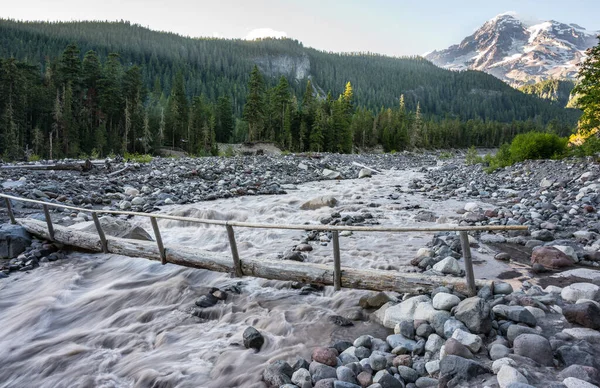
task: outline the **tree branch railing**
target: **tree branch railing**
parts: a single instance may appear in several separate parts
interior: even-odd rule
[[[418,232],[459,232],[465,265],[466,280],[468,293],[472,295],[476,294],[476,285],[467,231],[521,231],[528,230],[527,226],[514,225],[506,226],[499,225],[477,226],[414,227],[389,227],[355,226],[305,225],[256,223],[195,218],[152,213],[144,213],[128,211],[88,209],[57,203],[18,197],[0,193],[0,198],[4,198],[7,211],[11,224],[17,223],[11,201],[17,201],[41,205],[43,209],[49,238],[53,241],[55,232],[49,210],[50,207],[66,209],[87,213],[91,213],[100,241],[102,251],[106,253],[110,252],[107,240],[98,218],[98,214],[105,214],[135,216],[149,218],[153,229],[158,250],[162,265],[167,264],[168,260],[166,250],[163,244],[157,220],[162,219],[188,222],[209,225],[225,226],[227,232],[233,261],[233,274],[237,277],[243,276],[242,265],[239,255],[233,227],[249,228],[332,232],[332,239],[334,268],[333,269],[333,284],[336,291],[340,290],[342,286],[342,273],[339,238],[339,232],[343,231],[358,232],[388,232],[395,233]]]

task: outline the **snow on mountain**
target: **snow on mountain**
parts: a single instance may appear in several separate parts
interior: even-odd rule
[[[585,51],[597,43],[596,37],[600,31],[590,31],[576,24],[567,24],[552,20],[548,21],[539,21],[529,20],[510,12],[495,16],[463,41],[444,50],[427,53],[424,57],[437,65],[451,70],[478,70],[487,72],[513,85],[520,85],[552,78],[575,78],[577,74],[577,65],[585,56]]]

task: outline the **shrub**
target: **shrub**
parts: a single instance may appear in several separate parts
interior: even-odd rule
[[[600,138],[595,135],[588,137],[578,145],[572,144],[571,153],[575,156],[581,157],[588,156],[593,156],[600,153]]]
[[[495,156],[487,155],[484,160],[487,162],[488,166],[485,171],[489,173],[494,171],[499,168],[503,168],[512,164],[512,160],[510,150],[510,145],[507,143],[503,143],[500,147],[498,151]]]
[[[453,154],[449,152],[441,152],[439,156],[439,159],[442,160],[449,159],[453,157]]]
[[[151,155],[145,154],[141,154],[137,153],[133,154],[129,153],[126,152],[124,156],[125,160],[130,160],[137,163],[149,163],[151,162],[153,158]]]
[[[510,145],[506,143],[502,145],[494,157],[486,155],[484,161],[488,163],[487,172],[491,172],[499,168],[502,168],[521,161],[533,159],[540,159],[559,158],[564,157],[567,153],[567,138],[562,138],[554,134],[535,132],[530,132],[518,135],[513,140]]]
[[[471,146],[467,151],[465,158],[465,164],[470,165],[472,165],[485,162],[484,161],[484,159],[479,156],[475,147],[476,146]]]
[[[222,157],[231,157],[235,156],[235,152],[232,146],[231,145],[227,145],[227,147],[223,150],[225,151],[219,151],[218,155]]]
[[[540,159],[559,158],[565,155],[568,139],[560,137],[554,134],[535,132],[530,132],[518,135],[512,141],[509,149],[511,162],[514,163],[531,159]]]
[[[37,162],[41,160],[41,158],[40,156],[36,154],[33,154],[29,156],[28,159],[29,162]]]

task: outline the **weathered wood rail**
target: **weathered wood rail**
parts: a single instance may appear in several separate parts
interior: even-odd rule
[[[474,296],[478,287],[492,284],[491,280],[475,280],[467,231],[480,231],[527,230],[527,226],[500,226],[409,227],[330,226],[326,225],[284,225],[226,221],[112,210],[96,210],[79,208],[58,203],[35,200],[0,194],[0,198],[4,198],[10,220],[23,226],[28,232],[41,238],[96,252],[112,253],[134,257],[140,257],[183,266],[214,271],[232,273],[235,277],[251,276],[269,279],[333,285],[336,291],[344,287],[349,288],[416,293],[429,291],[441,285],[452,285],[456,290]],[[465,264],[466,280],[459,278],[443,276],[426,276],[421,274],[346,267],[341,266],[339,231],[368,232],[422,232],[455,231],[460,233]],[[264,259],[248,258],[240,259],[235,238],[234,227],[273,229],[330,231],[332,235],[334,265],[310,263]],[[196,248],[178,247],[165,249],[156,219],[166,219],[221,226],[226,228],[231,250],[232,259],[220,253],[203,251]],[[118,238],[105,235],[98,219],[98,213],[121,215],[130,215],[150,218],[155,238],[155,242]],[[78,231],[52,223],[49,207],[63,208],[81,212],[91,213],[97,230],[97,234]],[[37,204],[43,207],[46,222],[33,219],[16,218],[12,209],[11,200]]]

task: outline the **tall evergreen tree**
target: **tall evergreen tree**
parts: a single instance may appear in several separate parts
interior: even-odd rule
[[[217,102],[216,115],[216,125],[215,129],[216,135],[216,141],[223,143],[229,142],[233,133],[234,125],[233,106],[230,98],[227,94],[219,97]]]
[[[257,66],[255,65],[251,73],[248,88],[248,94],[245,107],[244,108],[244,118],[248,124],[248,141],[254,141],[262,131],[264,127],[265,101],[264,90],[264,82],[261,74]]]

